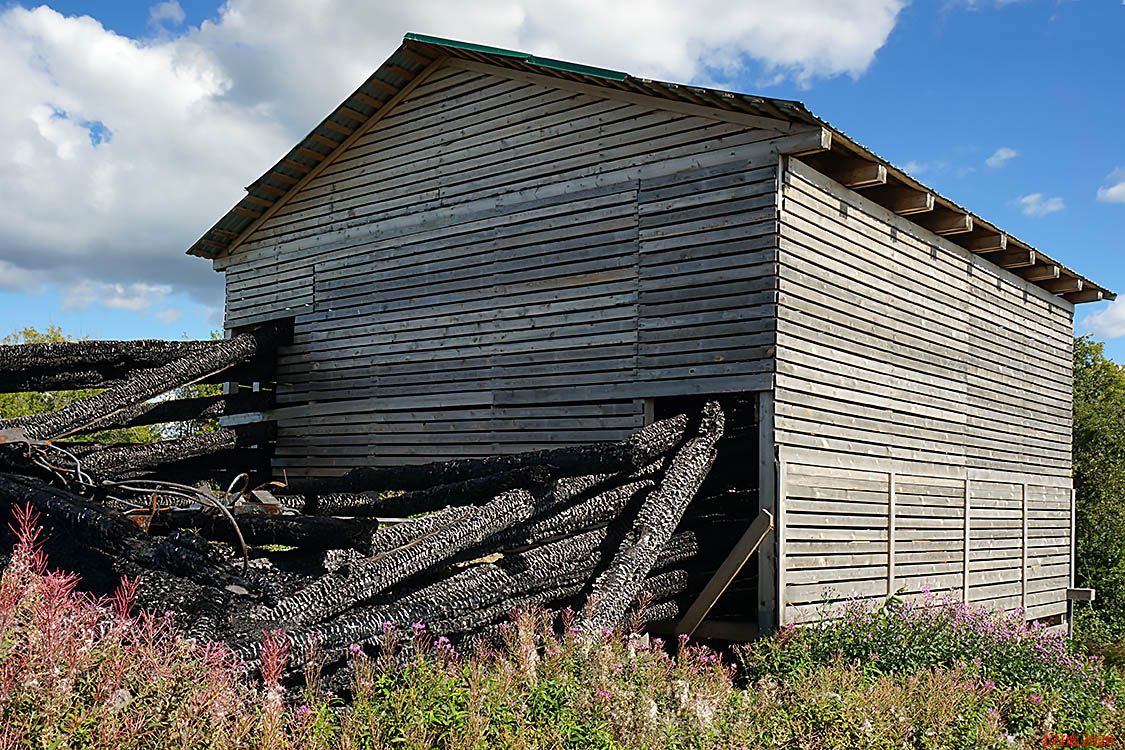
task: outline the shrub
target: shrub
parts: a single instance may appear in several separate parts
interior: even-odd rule
[[[0,747],[76,748],[516,748],[1001,748],[1042,746],[1045,732],[1121,733],[1113,710],[1118,681],[1097,662],[1076,658],[1058,637],[1005,617],[931,600],[872,609],[853,604],[843,618],[820,627],[793,629],[738,651],[745,670],[737,683],[734,667],[717,652],[686,640],[671,644],[611,631],[589,634],[569,611],[559,620],[541,610],[519,613],[499,630],[499,641],[460,650],[419,624],[405,632],[385,628],[386,647],[374,658],[356,644],[347,659],[352,675],[347,702],[327,692],[321,682],[321,658],[315,645],[305,655],[304,686],[282,683],[291,654],[281,631],[263,633],[260,677],[251,681],[226,650],[180,639],[165,616],[131,613],[134,589],[127,581],[113,599],[95,599],[75,591],[75,577],[48,570],[30,512],[18,518],[19,543],[0,579]]]
[[[1062,633],[1026,623],[1021,612],[999,613],[928,593],[909,602],[891,597],[881,607],[858,601],[847,602],[835,616],[816,625],[799,628],[788,627],[777,637],[739,648],[738,657],[748,680],[775,677],[790,681],[805,679],[821,665],[835,660],[856,665],[865,674],[875,677],[905,677],[935,670],[953,671],[987,692],[996,691],[994,704],[1011,732],[1027,736],[1041,730],[1050,712],[1049,726],[1061,732],[1101,732],[1116,721],[1116,697],[1124,688],[1116,672],[1105,669],[1101,659],[1083,654],[1066,640]]]
[[[135,586],[125,581],[113,599],[95,599],[75,591],[76,576],[48,571],[33,514],[25,510],[16,514],[19,541],[0,580],[0,746],[135,748],[208,746],[215,735],[237,745],[251,734],[256,716],[244,708],[257,702],[223,648],[196,645],[175,636],[167,617],[130,613]]]

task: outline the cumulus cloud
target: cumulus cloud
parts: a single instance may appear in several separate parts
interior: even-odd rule
[[[1118,168],[1107,176],[1106,184],[1099,188],[1097,195],[1098,201],[1109,203],[1125,203],[1125,168]]]
[[[1125,337],[1125,296],[1112,302],[1102,310],[1087,317],[1082,323],[1082,327],[1088,332],[1103,340]]]
[[[155,315],[156,319],[166,324],[171,324],[176,322],[182,318],[182,312],[175,308],[165,308],[156,312]]]
[[[43,274],[20,267],[8,261],[0,259],[0,292],[14,292],[39,293],[42,289],[46,280]]]
[[[168,1],[158,3],[150,7],[149,12],[149,24],[155,26],[178,26],[184,23],[186,19],[186,13],[176,0],[166,0]]]
[[[991,168],[998,168],[1003,167],[1006,163],[1015,158],[1019,155],[1017,151],[1009,147],[999,147],[985,161],[986,165]]]
[[[486,0],[470,4],[449,0],[420,0],[414,3],[283,0],[227,0],[215,19],[184,28],[184,10],[173,0],[150,7],[155,36],[141,41],[115,34],[90,17],[66,17],[47,7],[0,9],[0,69],[5,70],[5,93],[0,99],[0,288],[23,288],[48,282],[59,285],[74,304],[114,306],[155,312],[165,288],[214,306],[221,295],[220,277],[203,261],[183,255],[185,249],[242,195],[242,190],[385,59],[408,30],[514,48],[672,80],[704,82],[729,80],[741,75],[783,77],[805,83],[824,77],[863,74],[892,31],[905,0],[790,0],[782,5],[767,0],[679,2],[652,0],[641,14],[627,5],[589,0]]]
[[[63,308],[85,309],[95,304],[111,309],[117,309],[138,312],[143,312],[162,302],[173,292],[172,285],[158,285],[141,282],[134,282],[129,284],[97,282],[89,280],[84,280],[66,287],[63,297]]]
[[[1016,204],[1020,207],[1022,214],[1033,217],[1041,217],[1064,210],[1066,206],[1064,201],[1061,197],[1055,196],[1048,197],[1043,193],[1038,192],[1025,195],[1017,199]]]

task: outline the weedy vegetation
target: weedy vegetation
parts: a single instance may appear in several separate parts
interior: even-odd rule
[[[350,650],[352,681],[338,696],[322,686],[314,654],[299,686],[282,684],[291,653],[281,632],[263,632],[262,672],[250,676],[224,649],[184,640],[166,615],[134,612],[132,586],[126,582],[112,599],[96,599],[80,592],[76,576],[49,570],[33,514],[22,511],[13,528],[19,540],[0,580],[0,747],[73,748],[998,748],[1041,746],[1047,732],[1125,736],[1118,713],[1123,683],[1100,659],[1078,655],[1060,635],[1024,625],[1019,617],[992,614],[933,596],[910,602],[892,600],[877,608],[856,603],[824,626],[785,629],[774,637],[724,653],[685,640],[671,644],[611,630],[590,632],[573,613],[521,612],[502,628],[495,642],[457,646],[419,624],[406,631],[385,630],[386,648],[374,654],[356,644]]]

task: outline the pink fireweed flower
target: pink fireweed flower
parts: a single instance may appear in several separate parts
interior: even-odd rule
[[[1032,693],[1029,697],[1030,702],[1038,704],[1043,702],[1043,697],[1036,693]]]

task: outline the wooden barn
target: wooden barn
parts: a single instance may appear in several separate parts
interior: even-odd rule
[[[794,102],[665,83],[516,52],[410,34],[383,65],[272,168],[189,250],[225,273],[227,331],[273,320],[292,324],[292,338],[279,350],[273,405],[253,418],[276,423],[273,471],[293,478],[335,475],[357,466],[431,461],[622,438],[639,427],[701,397],[739,393],[753,404],[755,438],[740,458],[775,526],[749,572],[758,598],[743,607],[761,629],[815,618],[822,601],[918,592],[925,586],[1055,624],[1066,623],[1072,574],[1071,367],[1074,305],[1114,297],[1109,291],[919,183]]]

